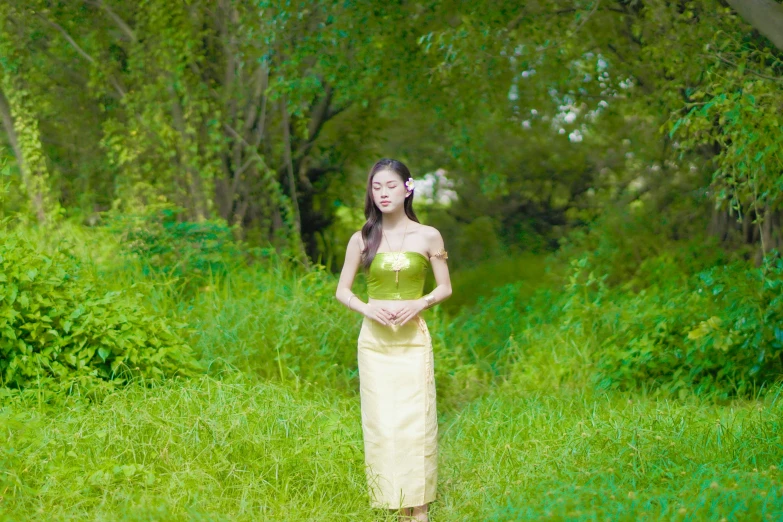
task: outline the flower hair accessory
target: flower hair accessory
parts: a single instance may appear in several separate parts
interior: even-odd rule
[[[414,189],[414,181],[412,177],[409,177],[407,181],[405,183],[407,190],[412,192]]]

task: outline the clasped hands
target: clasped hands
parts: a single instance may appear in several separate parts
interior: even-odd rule
[[[386,326],[393,325],[404,325],[428,306],[424,299],[417,299],[415,300],[400,301],[400,305],[393,307],[387,304],[373,303],[368,303],[366,316]]]

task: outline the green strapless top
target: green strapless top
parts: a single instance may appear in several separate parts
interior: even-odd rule
[[[429,260],[422,253],[411,251],[405,251],[400,253],[386,252],[377,252],[370,266],[367,280],[368,296],[373,299],[394,300],[402,300],[417,299],[422,297]],[[393,265],[396,258],[400,259],[401,268],[397,280]]]

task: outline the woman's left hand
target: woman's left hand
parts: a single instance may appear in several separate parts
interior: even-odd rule
[[[407,301],[405,305],[396,310],[395,316],[392,319],[392,323],[401,326],[407,323],[409,320],[417,315],[426,308],[427,304],[423,298]]]

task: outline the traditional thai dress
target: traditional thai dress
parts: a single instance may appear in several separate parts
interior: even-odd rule
[[[419,315],[402,325],[385,326],[372,319],[364,317],[358,340],[358,361],[361,401],[361,413],[367,476],[372,507],[394,509],[423,505],[435,499],[437,479],[437,422],[432,343],[426,322]],[[389,252],[377,253],[369,269],[367,284],[369,297],[376,299],[419,299],[422,295],[429,258],[417,252],[408,251],[399,253]]]

